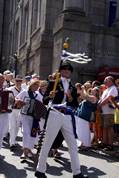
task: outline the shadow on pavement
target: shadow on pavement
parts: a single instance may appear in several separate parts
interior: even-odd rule
[[[119,158],[114,157],[112,153],[108,152],[104,152],[101,150],[89,150],[87,151],[79,151],[79,153],[87,156],[98,158],[106,160],[107,162],[111,162],[111,163],[115,162],[119,162]]]
[[[86,166],[81,166],[81,170],[84,175],[85,175],[85,174],[89,176],[89,178],[100,178],[98,177],[103,176],[107,174],[105,173],[99,169],[98,169],[94,167],[87,168]]]
[[[11,151],[13,156],[17,156],[20,157],[21,156],[23,152],[22,147],[18,144],[17,144],[15,149],[13,150],[15,151]]]
[[[68,159],[61,157],[63,158],[55,160],[56,162],[60,164],[60,166],[56,166],[47,164],[47,173],[54,176],[62,176],[63,174],[63,172],[64,170],[71,173],[72,172],[70,164],[70,161]],[[88,175],[89,177],[90,178],[99,178],[97,177],[102,176],[106,175],[106,173],[102,171],[101,170],[94,167],[87,168],[86,166],[81,166],[81,170],[84,175]]]
[[[69,159],[67,159],[63,157],[60,158],[56,159],[58,158],[53,159],[60,165],[58,166],[56,166],[47,164],[47,173],[51,175],[59,176],[63,175],[63,172],[64,170],[71,173],[72,172],[71,169],[70,163]]]
[[[23,169],[17,169],[15,166],[4,161],[4,159],[1,160],[0,158],[0,174],[2,174],[7,178],[26,178],[27,176],[26,171]],[[6,171],[7,170],[9,171]]]
[[[62,145],[59,149],[63,151],[67,151],[66,152],[68,151],[68,147],[63,146]]]
[[[16,142],[22,142],[23,138],[21,136],[17,136],[16,140],[18,141]]]

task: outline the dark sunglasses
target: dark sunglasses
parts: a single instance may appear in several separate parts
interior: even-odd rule
[[[22,82],[22,80],[16,80],[16,82]]]

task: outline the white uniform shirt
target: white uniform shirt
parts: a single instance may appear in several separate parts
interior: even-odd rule
[[[7,83],[6,79],[3,84],[3,87],[4,89],[15,85],[13,82],[9,81],[9,83]]]
[[[28,92],[29,91],[24,90],[23,91],[19,93],[16,97],[16,99],[18,99],[22,101],[24,101],[24,100],[26,97],[30,99]],[[37,90],[36,92],[35,90],[34,95],[35,96],[37,97],[34,99],[41,101],[42,103],[42,97]]]
[[[21,86],[24,90],[28,90],[29,85],[25,83],[24,82]]]
[[[18,99],[26,103],[25,104],[22,108],[21,111],[22,114],[26,114],[28,110],[28,109],[30,106],[30,104],[31,98],[29,97],[28,90],[26,91],[27,90],[23,90],[23,91],[19,93],[16,97],[16,99]],[[34,93],[35,99],[42,102],[42,96],[38,93],[40,92],[36,91]]]
[[[21,91],[23,91],[22,87],[19,91],[15,86],[13,86],[11,87],[7,88],[7,90],[12,91],[14,95],[15,98]]]
[[[100,100],[102,101],[110,96],[116,97],[117,95],[118,97],[118,90],[117,89],[114,85],[110,87],[105,90],[102,95]],[[109,108],[109,104],[106,104],[102,106],[102,113],[105,114],[113,114],[114,113],[114,109],[110,107]]]
[[[70,79],[67,79],[63,77],[61,77],[62,82],[64,90],[64,94],[65,92],[64,97],[62,103],[65,103],[66,101],[66,94],[69,88],[69,83]]]

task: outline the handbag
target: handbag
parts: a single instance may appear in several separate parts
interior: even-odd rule
[[[115,109],[114,116],[114,122],[115,124],[119,124],[119,109]]]
[[[90,122],[96,122],[96,117],[95,112],[92,112],[91,115]]]

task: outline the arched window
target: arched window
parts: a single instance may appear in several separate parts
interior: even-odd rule
[[[108,22],[108,26],[111,27],[115,21],[116,19],[116,15],[117,5],[117,1],[115,0],[110,0],[109,3],[109,9]]]

